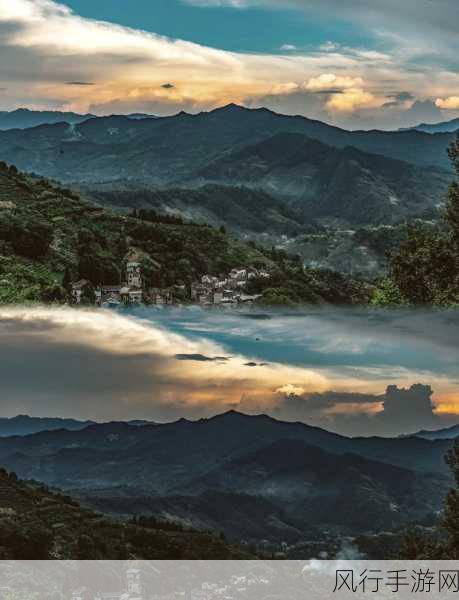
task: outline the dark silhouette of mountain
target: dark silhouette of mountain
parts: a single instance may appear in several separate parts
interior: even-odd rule
[[[20,415],[10,418],[0,418],[0,437],[17,436],[23,436],[28,435],[42,431],[47,431],[59,429],[74,430],[79,430],[95,423],[92,421],[81,421],[73,419],[51,418],[31,417],[27,415]]]
[[[323,123],[298,116],[294,117],[277,114],[266,109],[248,109],[231,105],[211,112],[192,115],[181,113],[173,117],[132,119],[127,116],[114,116],[89,119],[79,124],[57,123],[24,130],[13,130],[0,132],[0,157],[22,169],[65,181],[98,183],[102,181],[141,180],[162,185],[168,185],[188,179],[195,173],[228,154],[270,138],[279,133],[299,133],[337,148],[355,147],[364,152],[378,154],[419,165],[451,169],[445,152],[455,136],[449,133],[432,135],[417,131],[397,132],[367,131],[346,131]]]
[[[65,121],[70,124],[75,124],[80,123],[89,118],[94,118],[93,114],[79,114],[71,112],[51,111],[37,111],[22,108],[12,111],[0,111],[0,130],[19,129],[24,129],[46,124],[51,124]]]
[[[459,435],[459,425],[454,425],[454,426],[437,430],[429,431],[431,430],[423,430],[411,435],[411,437],[417,437],[429,440],[437,440],[456,439]]]
[[[297,439],[282,439],[270,445],[221,464],[164,497],[144,494],[136,488],[112,488],[79,492],[82,500],[98,510],[125,517],[135,514],[160,516],[181,523],[188,523],[197,528],[223,531],[229,539],[237,540],[246,539],[257,540],[266,539],[296,543],[300,540],[319,538],[319,528],[337,527],[343,532],[356,533],[395,528],[417,520],[430,517],[438,511],[450,483],[446,476],[430,475],[364,458],[355,454],[332,454]]]
[[[0,437],[24,436],[44,431],[53,431],[61,429],[71,431],[78,431],[96,423],[90,420],[83,421],[69,418],[43,417],[31,417],[27,415],[19,415],[9,418],[0,418]],[[129,425],[136,426],[153,425],[152,421],[140,420],[133,420],[128,422]]]
[[[418,167],[406,162],[363,152],[352,147],[341,149],[329,146],[301,134],[281,133],[257,144],[229,154],[198,173],[203,179],[226,184],[240,184],[262,189],[266,192],[285,198],[306,217],[312,218],[331,217],[346,220],[353,224],[392,224],[414,216],[418,216],[437,205],[446,195],[451,175],[435,169]]]
[[[355,531],[394,527],[398,524],[433,513],[440,508],[443,496],[448,487],[448,479],[440,477],[429,479],[413,471],[371,460],[352,454],[334,455],[298,440],[290,439],[277,441],[272,445],[236,459],[192,482],[188,489],[194,493],[214,489],[224,492],[244,492],[253,496],[265,498],[288,511],[292,515],[302,515],[303,522],[310,524],[332,524],[351,528]],[[439,496],[437,487],[443,491]]]
[[[60,487],[78,487],[131,485],[160,494],[170,493],[186,487],[193,481],[227,462],[269,446],[277,441],[287,439],[299,440],[338,456],[347,453],[421,472],[446,473],[443,457],[451,442],[442,440],[433,442],[417,438],[398,439],[375,438],[348,438],[300,423],[290,423],[279,421],[267,416],[248,416],[234,411],[194,422],[183,420],[168,424],[146,425],[139,427],[123,423],[96,424],[79,431],[61,430],[34,434],[29,436],[0,439],[0,462],[27,478],[35,478]]]
[[[449,121],[432,124],[422,123],[416,126],[409,128],[403,128],[399,131],[411,131],[415,130],[431,134],[440,133],[446,133],[457,132],[459,129],[459,118],[454,119]]]
[[[231,411],[212,418],[194,422],[182,419],[174,423],[136,426],[125,423],[96,424],[79,431],[57,430],[25,436],[0,439],[0,463],[27,479],[34,479],[68,490],[96,509],[119,516],[142,515],[173,519],[177,522],[224,532],[233,539],[259,539],[264,526],[271,539],[282,540],[282,529],[289,540],[296,541],[313,535],[316,527],[338,527],[341,532],[379,531],[429,517],[438,510],[450,480],[443,457],[453,441],[447,440],[432,441],[414,437],[404,439],[366,438],[348,438],[299,423],[286,423],[263,415],[249,416]]]

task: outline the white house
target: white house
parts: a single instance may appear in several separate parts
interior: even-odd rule
[[[126,275],[127,283],[130,288],[142,288],[141,260],[140,255],[134,252],[129,254],[126,258]]]

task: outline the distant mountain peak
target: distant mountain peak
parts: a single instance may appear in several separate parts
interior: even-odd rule
[[[218,414],[208,419],[210,421],[242,422],[243,421],[277,421],[272,417],[265,414],[257,414],[255,415],[244,413],[235,409],[231,409],[223,413]]]
[[[215,113],[238,113],[246,111],[247,111],[251,110],[241,105],[239,105],[235,103],[231,103],[221,107],[220,107],[210,112]]]

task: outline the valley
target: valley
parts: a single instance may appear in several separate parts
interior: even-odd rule
[[[0,439],[0,462],[22,478],[41,481],[50,486],[60,488],[94,509],[122,518],[140,517],[154,518],[197,530],[223,531],[229,542],[279,551],[283,543],[294,553],[300,553],[298,545],[303,544],[303,558],[308,558],[303,542],[312,538],[326,546],[327,532],[333,532],[341,539],[401,529],[414,522],[433,522],[451,482],[443,463],[443,455],[452,444],[452,440],[430,442],[419,438],[391,439],[350,439],[298,423],[286,423],[263,416],[250,417],[236,412],[194,422],[183,420],[164,425],[148,424],[138,426],[121,423],[91,425],[80,431],[61,430]]]

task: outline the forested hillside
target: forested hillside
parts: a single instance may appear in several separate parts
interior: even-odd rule
[[[253,281],[253,288],[269,303],[323,302],[352,303],[368,302],[372,289],[364,283],[327,271],[304,270],[298,258],[238,241],[227,235],[224,230],[150,212],[128,216],[116,213],[82,200],[77,194],[51,182],[19,173],[16,168],[0,163],[0,302],[47,301],[65,302],[69,300],[69,282],[84,278],[94,285],[117,285],[124,279],[125,255],[132,247],[143,254],[142,269],[146,286],[172,287],[177,285],[186,286],[203,275],[226,273],[233,268],[256,267],[268,270],[273,277],[264,281]],[[187,300],[186,291],[182,300]]]

